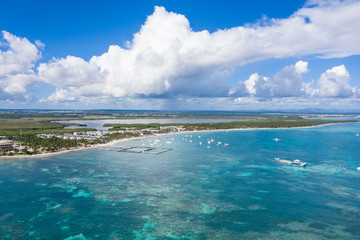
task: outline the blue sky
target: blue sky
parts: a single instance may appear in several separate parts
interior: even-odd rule
[[[150,0],[118,1],[72,1],[67,0],[63,1],[7,1],[2,3],[2,12],[0,16],[1,30],[5,30],[17,36],[25,37],[31,41],[40,40],[46,44],[46,50],[43,54],[43,60],[47,61],[54,57],[65,57],[69,55],[78,56],[88,60],[95,55],[100,55],[107,51],[108,47],[113,44],[122,45],[132,38],[133,34],[137,32],[145,21],[147,16],[152,14],[155,6],[164,6],[167,10],[185,15],[189,20],[194,31],[208,30],[212,32],[221,29],[229,28],[254,22],[264,15],[276,18],[284,18],[289,16],[300,7],[304,5],[305,1],[285,1],[281,0],[269,1],[252,0],[241,3],[235,0],[227,1],[214,1],[202,0],[196,1],[160,0],[156,1]]]
[[[357,42],[360,38],[357,23],[360,14],[352,12],[359,8],[359,1],[329,1],[323,0],[295,1],[181,1],[169,0],[157,1],[145,0],[140,1],[9,1],[2,3],[0,18],[0,55],[0,102],[3,108],[87,108],[154,109],[244,110],[261,109],[275,110],[315,108],[355,110],[359,108],[360,89],[359,50]],[[330,21],[321,21],[327,17]]]

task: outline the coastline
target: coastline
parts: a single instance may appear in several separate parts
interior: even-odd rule
[[[133,140],[138,139],[142,139],[160,136],[164,136],[178,134],[187,134],[205,132],[231,131],[243,131],[250,130],[248,131],[257,130],[289,129],[308,128],[312,128],[321,126],[337,124],[335,123],[328,123],[314,126],[310,126],[281,128],[245,128],[223,129],[217,129],[199,130],[189,131],[175,132],[163,133],[151,135],[135,137],[119,139],[111,141],[107,143],[93,145],[88,147],[81,147],[70,149],[62,150],[55,152],[51,152],[29,155],[22,155],[4,156],[0,156],[0,160],[11,159],[18,159],[41,158],[45,158],[63,154],[75,152],[88,150],[102,148],[110,147],[116,144]]]

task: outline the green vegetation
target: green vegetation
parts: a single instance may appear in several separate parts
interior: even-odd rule
[[[55,135],[68,133],[79,132],[96,131],[96,129],[89,128],[67,129],[63,128],[67,126],[83,126],[86,124],[66,124],[55,122],[53,120],[65,120],[63,119],[57,119],[46,117],[41,117],[11,118],[8,116],[4,117],[0,114],[0,136],[5,136],[5,139],[14,140],[21,145],[22,150],[20,152],[19,148],[13,148],[11,152],[2,151],[1,154],[13,155],[18,154],[28,155],[46,152],[52,152],[86,146],[104,143],[117,139],[134,137],[140,135],[137,133],[123,133],[113,134],[99,138],[90,140],[86,139],[65,139],[55,136],[48,138],[40,138],[35,135],[40,134],[55,134]]]
[[[267,119],[263,120],[243,121],[224,122],[218,123],[210,123],[188,124],[183,125],[189,130],[196,130],[219,129],[228,129],[249,128],[286,128],[303,127],[316,126],[326,124],[336,123],[349,122],[356,122],[358,121],[345,120],[347,121],[333,120],[321,120],[299,119]]]
[[[113,128],[109,130],[135,130],[148,129],[152,128],[157,129],[161,127],[162,126],[166,126],[183,125],[181,124],[167,124],[153,123],[149,123],[147,124],[104,124],[104,127],[111,127]]]
[[[76,147],[85,145],[87,143],[83,140],[71,140],[54,137],[48,139],[44,138],[39,138],[34,135],[27,135],[21,139],[22,142],[26,148],[25,150],[25,154],[36,154],[42,152],[42,151],[47,152],[53,152],[65,149],[75,148]]]
[[[85,145],[85,141],[71,140],[67,139],[63,139],[55,137],[51,138],[45,138],[43,139],[36,136],[38,134],[58,134],[71,133],[75,131],[91,131],[96,129],[89,129],[85,128],[77,129],[62,129],[65,127],[74,124],[61,124],[56,122],[52,122],[53,119],[49,118],[17,118],[13,119],[9,118],[0,118],[0,136],[5,136],[7,139],[16,141],[24,147],[23,154],[34,154],[42,152],[51,152],[58,151],[62,149],[68,149]],[[14,149],[16,154],[19,149]],[[10,153],[11,156],[14,153]]]
[[[5,139],[14,140],[21,146],[14,147],[9,151],[3,150],[2,154],[14,155],[15,154],[32,154],[57,151],[107,142],[118,139],[134,137],[141,135],[151,135],[154,131],[158,133],[165,133],[174,130],[165,126],[181,126],[186,130],[205,130],[228,129],[251,128],[285,128],[315,126],[325,124],[357,121],[306,119],[300,114],[274,114],[219,112],[220,113],[208,112],[195,112],[185,113],[179,112],[175,113],[171,112],[145,111],[113,111],[109,110],[99,111],[45,111],[5,110],[0,113],[0,136],[5,136]],[[86,124],[64,124],[53,121],[65,120],[104,119],[110,118],[130,118],[134,119],[139,118],[205,118],[228,119],[235,119],[231,122],[203,123],[179,124],[161,124],[157,123],[141,124],[105,124],[104,127],[112,127],[109,131],[123,131],[116,133],[102,135],[95,137],[75,137],[75,135],[63,135],[67,133],[93,131],[97,129],[82,128],[72,129],[63,129],[67,126],[83,126]],[[36,136],[38,134],[47,134],[43,139]],[[311,117],[325,117],[320,115],[315,116],[311,114]]]
[[[178,111],[156,111],[116,110],[0,110],[0,119],[44,118],[49,118],[53,120],[74,120],[119,119],[160,119],[158,118],[167,119],[174,119],[178,118],[189,119],[223,119],[246,120],[273,119],[282,118],[302,118],[306,114],[301,113],[272,113],[250,112],[217,111],[190,111],[186,112]],[[339,116],[339,114],[327,115],[312,114],[308,113],[306,117],[322,117]],[[344,114],[346,115],[342,115],[346,117],[357,116]]]
[[[108,130],[118,130],[133,129],[135,130],[149,128],[160,128],[160,126],[173,126],[175,125],[180,126],[180,125],[189,130],[204,130],[227,129],[250,128],[284,128],[301,127],[314,126],[333,123],[350,122],[358,122],[351,120],[321,120],[299,119],[265,119],[261,120],[241,121],[224,122],[210,123],[202,123],[180,124],[159,124],[155,123],[147,124],[106,124],[107,127],[113,127]]]
[[[2,119],[0,117],[0,136],[10,136],[15,137],[20,136],[20,132],[23,135],[34,135],[44,133],[68,133],[76,131],[90,131],[96,129],[87,129],[83,128],[79,129],[63,129],[64,127],[69,126],[74,126],[74,124],[63,124],[55,122],[51,122],[55,119],[47,118],[28,118],[12,119],[8,118]]]
[[[19,154],[28,155],[37,154],[45,152],[55,152],[63,150],[67,150],[78,147],[86,147],[92,145],[100,144],[119,139],[135,137],[139,136],[139,133],[118,133],[116,134],[112,134],[102,138],[98,138],[93,140],[76,140],[64,139],[55,137],[47,138],[39,138],[35,135],[26,135],[22,137],[20,141],[24,147],[24,151]],[[13,155],[11,152],[9,155]]]

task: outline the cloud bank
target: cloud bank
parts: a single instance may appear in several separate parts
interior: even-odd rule
[[[171,12],[162,7],[157,7],[126,47],[115,45],[110,46],[107,52],[99,56],[92,57],[89,61],[73,56],[59,59],[55,58],[47,63],[42,63],[34,70],[34,63],[39,60],[44,45],[38,41],[34,45],[24,38],[20,38],[3,31],[3,38],[8,49],[4,51],[0,50],[0,91],[9,95],[25,93],[28,86],[35,81],[41,81],[56,87],[56,91],[43,101],[78,101],[86,99],[95,99],[102,101],[124,98],[129,98],[218,97],[247,97],[270,98],[305,97],[327,98],[332,97],[353,97],[358,90],[349,86],[350,76],[344,65],[327,70],[320,77],[316,84],[304,83],[301,77],[309,71],[307,62],[299,61],[292,65],[286,66],[271,78],[254,73],[248,80],[239,82],[239,88],[232,89],[226,81],[233,71],[235,67],[265,59],[295,57],[313,55],[322,58],[338,58],[360,54],[360,13],[360,1],[310,1],[287,19],[269,19],[252,24],[213,32],[205,31],[194,31],[184,15]]]
[[[304,83],[302,79],[303,75],[310,71],[308,68],[308,62],[299,61],[295,64],[286,66],[272,77],[261,76],[257,73],[252,74],[246,81],[238,83],[239,87],[230,91],[230,96],[239,97],[277,98],[292,97],[296,97],[339,98],[356,97],[358,89],[357,87],[351,87],[349,83],[350,79],[350,75],[345,66],[343,65],[337,66],[327,70],[321,75],[315,86],[312,82],[308,83]]]

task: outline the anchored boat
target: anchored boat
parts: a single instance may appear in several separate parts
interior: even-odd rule
[[[307,163],[303,162],[301,162],[301,161],[297,159],[293,161],[283,159],[277,158],[274,159],[278,162],[286,163],[292,165],[290,164],[295,164],[300,166],[303,167],[307,166]]]

